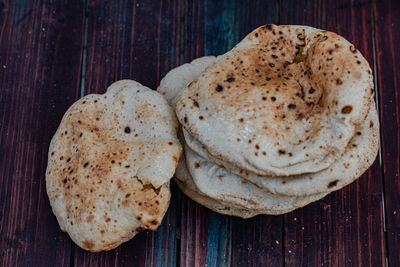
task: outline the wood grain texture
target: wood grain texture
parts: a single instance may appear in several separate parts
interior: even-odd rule
[[[400,39],[400,1],[374,1],[375,26],[376,46],[379,97],[381,121],[382,157],[384,182],[385,188],[386,227],[388,251],[388,260],[389,266],[400,266],[400,200],[399,196],[400,188],[400,181],[399,177],[400,167],[400,121],[399,112],[400,100],[399,93],[400,75],[399,71],[400,67],[400,52],[398,46]]]
[[[187,266],[280,266],[282,262],[281,251],[281,237],[282,225],[280,216],[259,216],[248,220],[220,215],[204,208],[183,196],[182,201],[181,226],[181,245],[180,266]],[[185,14],[184,19],[185,24],[183,36],[184,40],[183,53],[183,63],[205,55],[219,55],[228,51],[241,39],[254,28],[267,23],[278,23],[277,2],[273,1],[251,1],[245,2],[235,1],[184,1]]]
[[[196,0],[149,1],[129,0],[120,1],[80,0],[65,1],[24,0],[0,1],[0,266],[250,266],[384,266],[387,254],[389,266],[400,266],[400,178],[400,147],[399,84],[400,2],[396,0],[303,0],[206,1]],[[216,214],[188,199],[173,182],[171,204],[161,226],[154,232],[146,231],[111,252],[89,253],[75,246],[67,235],[61,231],[51,210],[45,190],[45,171],[50,140],[68,107],[81,96],[81,81],[85,93],[104,93],[108,85],[120,79],[133,79],[154,89],[162,77],[172,68],[201,56],[222,54],[230,49],[254,28],[266,23],[303,24],[335,31],[354,43],[373,67],[373,40],[376,46],[377,83],[382,135],[382,167],[377,161],[357,182],[313,204],[284,216],[258,216],[248,220]],[[384,226],[382,194],[385,200],[386,236]],[[88,40],[85,45],[85,25]]]
[[[90,1],[88,6],[87,47],[87,55],[85,79],[85,94],[94,93],[104,93],[110,84],[121,79],[132,79],[155,90],[160,79],[170,69],[178,64],[180,31],[179,6],[178,1]],[[75,266],[131,266],[137,264],[141,266],[176,266],[178,237],[177,205],[176,186],[172,186],[172,197],[169,209],[161,225],[156,232],[148,231],[139,234],[133,239],[123,244],[115,250],[94,254],[76,247],[74,258]]]
[[[334,192],[318,202],[286,215],[284,236],[285,266],[385,266],[385,239],[383,230],[384,226],[382,200],[382,183],[381,170],[377,159],[374,165],[359,180],[339,191]],[[355,45],[363,53],[373,69],[372,21],[370,1],[349,1],[345,0],[337,1],[291,1],[283,0],[281,8],[281,24],[304,24],[333,31],[343,36]]]
[[[62,233],[52,212],[46,192],[45,181],[45,173],[49,143],[65,111],[79,96],[80,69],[83,44],[84,14],[84,1],[59,1],[53,2],[39,1],[12,1],[0,2],[0,209],[0,266],[69,266],[71,242],[67,234]]]
[[[181,221],[180,266],[193,266],[197,267],[207,265],[207,253],[209,250],[208,241],[211,220],[215,221],[216,214],[212,214],[209,210],[191,200],[182,193],[181,204]],[[205,6],[203,1],[183,1],[182,6],[183,10],[182,15],[184,26],[182,33],[183,44],[181,51],[181,64],[185,63],[202,56],[206,55],[205,40],[205,24],[206,20],[205,15]]]

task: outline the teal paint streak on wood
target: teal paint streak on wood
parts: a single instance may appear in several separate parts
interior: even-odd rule
[[[172,196],[170,202],[171,203],[166,215],[163,219],[163,221],[157,230],[157,235],[154,236],[154,257],[153,255],[154,262],[153,266],[163,267],[166,266],[177,266],[177,258],[176,256],[178,252],[177,247],[179,235],[179,227],[177,227],[180,218],[177,215],[179,212],[176,193],[177,191],[177,186],[172,182],[170,187]]]
[[[222,1],[214,1],[208,0],[205,4],[205,17],[206,25],[205,29],[206,33],[206,55],[219,55],[224,53],[231,49],[238,41],[238,31],[239,24],[235,23],[236,19],[237,19],[235,15],[236,11],[236,6],[234,2],[228,0]]]
[[[209,0],[205,2],[205,16],[206,54],[209,55],[220,55],[230,50],[238,41],[239,24],[235,23],[236,19],[236,11],[237,11],[235,3],[227,0],[217,2]],[[207,254],[206,261],[206,266],[231,266],[231,252],[232,222],[232,218],[227,216],[220,215],[212,212],[209,233]]]
[[[167,228],[171,227],[165,223],[162,223],[157,230],[156,241],[155,239],[154,254],[155,254],[154,259],[155,259],[154,266],[162,267],[167,266],[177,266],[176,260],[176,256],[175,256],[177,252],[176,241],[175,239],[176,235],[175,231],[170,231],[172,230]]]
[[[29,8],[27,0],[17,0],[13,5],[13,11],[14,15],[13,20],[14,18],[14,24],[17,24],[24,20],[29,13],[31,9],[32,8]]]
[[[162,266],[163,264],[163,246],[164,232],[164,228],[165,228],[164,224],[161,224],[157,230],[158,232],[157,239],[156,244],[157,242],[156,261],[155,266]]]
[[[207,266],[231,266],[231,247],[232,225],[232,218],[227,216],[221,215],[213,212],[211,215],[210,230],[209,232],[208,247],[206,263]]]
[[[178,206],[177,192],[177,188],[176,184],[172,183],[170,188],[172,196],[171,200],[171,204],[166,217],[164,217],[163,222],[157,230],[155,245],[155,259],[154,266],[158,266],[162,267],[167,266],[177,266],[177,259],[176,254],[178,253],[177,246],[179,235],[179,229],[178,224],[181,218],[176,214],[179,214],[180,210]]]

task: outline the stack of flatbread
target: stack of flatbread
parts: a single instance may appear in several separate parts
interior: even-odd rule
[[[362,175],[373,162],[378,151],[379,123],[375,106],[372,73],[366,60],[353,45],[337,34],[309,27],[266,25],[255,30],[230,51],[218,57],[202,57],[170,71],[160,83],[158,93],[134,81],[124,80],[112,84],[104,95],[87,95],[72,105],[65,114],[50,144],[46,177],[46,187],[52,209],[62,230],[67,232],[75,243],[87,250],[94,251],[109,250],[128,240],[144,229],[157,229],[168,207],[170,198],[169,181],[176,169],[176,182],[187,195],[201,204],[219,213],[247,218],[260,214],[281,214],[309,204],[350,183]],[[184,157],[180,157],[182,150],[178,137],[184,147]],[[179,121],[182,126],[178,135]]]
[[[181,140],[184,145],[184,154],[176,171],[176,181],[184,193],[199,203],[217,212],[246,218],[261,214],[283,214],[322,198],[331,192],[346,186],[362,175],[374,161],[378,150],[379,124],[375,105],[372,73],[367,61],[355,47],[342,37],[334,33],[304,26],[285,26],[265,25],[255,30],[248,35],[230,51],[218,57],[203,57],[172,70],[162,80],[158,89],[176,111],[177,118],[182,125]]]

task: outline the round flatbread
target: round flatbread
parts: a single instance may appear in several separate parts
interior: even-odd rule
[[[213,157],[194,139],[185,131],[184,136],[186,144],[207,161],[222,166],[231,172],[242,177],[248,181],[274,194],[278,194],[292,196],[301,196],[332,192],[340,189],[349,184],[361,176],[373,163],[377,155],[379,147],[379,121],[375,105],[372,105],[366,119],[361,125],[357,126],[355,134],[351,140],[342,156],[338,159],[327,169],[314,173],[298,175],[290,177],[270,176],[259,176],[250,172],[245,171]]]
[[[112,84],[104,95],[88,95],[74,103],[65,114],[50,144],[46,177],[46,187],[52,208],[62,230],[67,232],[75,243],[84,249],[92,251],[109,250],[130,239],[137,233],[144,229],[157,229],[168,207],[170,197],[169,180],[173,175],[182,150],[177,135],[178,123],[174,115],[174,111],[160,94],[133,81],[125,80]]]
[[[195,59],[189,63],[184,64],[169,71],[166,75],[160,82],[160,84],[157,90],[160,93],[165,97],[170,105],[175,109],[176,104],[182,92],[182,89],[188,85],[195,79],[207,68],[214,64],[217,58],[213,56],[206,56]]]
[[[200,193],[194,184],[190,175],[186,167],[185,159],[181,158],[177,167],[175,175],[175,181],[183,192],[194,201],[209,209],[213,211],[224,215],[240,217],[245,219],[253,217],[261,213],[258,211],[252,211],[228,203],[224,203],[220,201],[210,198],[204,194]]]
[[[369,112],[365,121],[356,128],[355,134],[345,150],[342,157],[327,169],[314,174],[307,174],[290,177],[268,176],[259,176],[247,171],[242,170],[209,154],[206,149],[183,128],[183,132],[186,144],[194,151],[207,161],[226,168],[228,171],[244,178],[248,181],[271,193],[292,196],[301,196],[332,192],[341,188],[351,183],[364,173],[373,162],[376,157],[379,145],[379,121],[375,106],[373,99]],[[177,95],[189,82],[182,83],[180,70],[185,69],[191,64],[186,64],[174,69],[174,76],[169,80],[174,82],[164,83],[164,91],[174,90]],[[192,69],[191,77],[198,77],[210,64],[202,68]],[[195,60],[200,63],[203,58]],[[178,97],[174,95],[175,100]]]
[[[181,189],[193,199],[203,205],[219,213],[247,218],[260,214],[280,214],[289,212],[299,206],[305,205],[306,200],[300,198],[283,196],[284,199],[281,205],[277,204],[281,200],[273,198],[265,200],[265,198],[272,198],[271,194],[261,190],[236,175],[229,174],[226,170],[222,170],[228,177],[223,180],[229,185],[229,193],[230,191],[233,199],[222,199],[230,193],[222,195],[222,197],[215,193],[219,190],[213,190],[214,194],[211,198],[200,189],[195,183],[200,180],[200,184],[210,188],[214,187],[212,180],[216,178],[213,176],[204,177],[204,179],[193,179],[186,166],[185,157],[182,157],[177,168],[175,175],[180,182],[178,182]],[[170,71],[162,80],[157,90],[164,95],[172,107],[182,91],[182,88],[188,84],[215,61],[215,57],[208,56],[196,59],[189,63],[185,64]],[[188,148],[186,160],[191,162],[194,156],[194,160],[202,160]],[[259,205],[256,204],[257,198],[263,202],[267,202],[267,204],[263,203]],[[213,164],[201,163],[201,170],[206,166]],[[243,189],[239,186],[243,184],[247,184]],[[221,188],[222,184],[217,184],[217,188]],[[274,207],[270,201],[276,204]],[[198,177],[197,172],[193,171]],[[325,195],[319,195],[320,198]],[[316,195],[313,199],[317,199]]]
[[[228,205],[224,203],[217,201],[199,193],[177,179],[174,180],[178,185],[180,189],[184,192],[184,194],[199,204],[215,212],[223,215],[239,217],[246,219],[259,215],[261,213],[251,211],[241,208],[237,208],[231,205]]]
[[[289,176],[306,173],[314,173],[327,168],[341,156],[355,132],[355,128],[362,123],[367,115],[373,95],[372,73],[368,63],[357,49],[342,37],[334,33],[303,26],[283,26],[267,25],[254,30],[230,51],[220,57],[196,79],[185,88],[176,105],[177,117],[187,131],[204,146],[210,155],[241,169],[262,175]]]
[[[181,182],[180,186],[185,193],[190,195],[194,200],[220,213],[227,214],[228,212],[236,216],[247,217],[257,214],[280,214],[289,212],[295,209],[325,196],[326,194],[315,195],[307,197],[293,197],[273,195],[261,189],[238,176],[230,173],[224,169],[207,162],[192,151],[186,147],[186,162],[180,161],[175,175]],[[180,73],[187,73],[190,69],[192,79],[196,78],[195,74],[199,75],[207,66],[195,68],[190,68],[192,63],[181,66],[168,73],[162,82],[164,95],[170,100],[176,99],[181,90],[191,80],[182,81]],[[209,57],[194,60],[194,62],[208,62],[212,63]],[[188,172],[185,162],[189,168]],[[181,69],[185,71],[180,72]],[[240,211],[239,216],[237,212]]]
[[[192,151],[189,147],[185,146],[185,155],[187,167],[196,186],[200,192],[209,197],[226,203],[230,203],[239,206],[252,210],[258,210],[284,213],[286,211],[302,207],[312,202],[320,199],[326,196],[326,193],[310,195],[311,196],[289,196],[273,194],[268,192],[238,176],[229,172],[224,168],[211,163],[207,161]]]
[[[185,161],[183,157],[182,157],[179,162],[175,175],[175,180],[178,185],[183,192],[189,197],[196,202],[215,212],[225,215],[232,216],[240,217],[245,219],[253,217],[261,214],[278,215],[289,212],[293,210],[277,211],[270,211],[250,210],[230,203],[226,203],[221,201],[216,200],[205,195],[200,192],[194,183],[192,178],[188,170],[187,170]]]

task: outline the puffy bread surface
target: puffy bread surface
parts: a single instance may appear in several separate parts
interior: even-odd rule
[[[293,210],[277,211],[270,211],[252,210],[241,207],[233,204],[220,201],[212,198],[200,192],[194,183],[192,178],[189,172],[186,167],[185,159],[182,157],[179,162],[175,175],[175,180],[183,192],[189,197],[196,202],[215,212],[225,215],[240,217],[245,218],[250,218],[262,214],[278,215],[283,213],[287,213]]]
[[[372,73],[366,60],[354,46],[342,37],[334,33],[303,26],[283,26],[267,25],[254,30],[230,51],[220,57],[184,90],[176,105],[177,116],[185,129],[213,156],[239,168],[261,175],[270,175],[285,176],[316,172],[328,168],[344,151],[355,132],[355,128],[364,121],[369,109],[373,93]]]
[[[240,176],[252,183],[272,193],[293,196],[301,196],[332,192],[340,189],[349,184],[358,178],[371,166],[375,159],[379,148],[379,122],[375,104],[372,104],[366,119],[362,124],[356,127],[355,135],[351,139],[342,156],[338,159],[328,168],[315,173],[303,174],[289,177],[275,176],[260,176],[247,171],[244,171],[230,164],[213,157],[203,148],[201,144],[194,139],[186,131],[184,134],[186,145],[201,155],[207,161],[224,167],[230,172]]]
[[[379,121],[374,102],[372,101],[369,112],[365,121],[356,128],[355,134],[346,148],[342,156],[328,168],[319,172],[312,174],[297,175],[292,177],[266,176],[259,176],[250,172],[243,170],[210,155],[203,147],[203,145],[193,138],[188,132],[183,129],[184,139],[185,144],[207,161],[216,165],[225,167],[228,171],[244,178],[248,181],[271,193],[292,196],[303,196],[331,192],[339,189],[349,184],[363,174],[373,162],[376,157],[379,145]],[[166,93],[176,99],[176,94],[180,95],[180,93],[188,83],[187,81],[183,82],[180,73],[186,73],[190,64],[184,64],[167,74],[165,78],[170,77],[164,84],[164,91],[167,92],[174,90],[174,94],[170,93]],[[197,62],[210,62],[201,68],[191,68],[192,73],[189,76],[196,78],[213,62],[209,60],[210,56],[194,60]]]
[[[236,205],[232,203],[220,201],[210,197],[201,192],[194,182],[194,181],[186,166],[186,160],[184,156],[179,161],[179,163],[175,173],[176,181],[179,186],[183,191],[187,195],[195,201],[208,208],[218,213],[245,218],[249,218],[261,214],[274,214],[276,215],[289,212],[295,208],[293,207],[289,210],[254,210],[246,208],[249,204],[241,205]],[[160,85],[157,90],[166,97],[171,106],[174,106],[181,93],[183,88],[200,75],[205,69],[213,64],[216,58],[212,56],[207,56],[196,59],[189,63],[184,64],[172,70],[161,80]],[[182,136],[180,141],[185,142]]]
[[[182,92],[182,89],[186,87],[191,82],[199,76],[204,70],[216,62],[216,57],[212,56],[206,56],[195,59],[189,63],[184,64],[169,71],[166,75],[160,82],[160,84],[157,90],[159,92],[165,97],[170,105],[175,109],[177,102]]]
[[[238,176],[230,173],[225,169],[208,162],[195,153],[190,148],[186,147],[186,156],[182,157],[177,168],[175,175],[178,180],[178,184],[183,191],[190,197],[197,202],[219,213],[223,214],[248,218],[260,214],[272,214],[276,215],[286,213],[324,197],[327,194],[320,194],[304,197],[292,197],[281,195],[274,195],[261,189]],[[182,77],[190,71],[189,78],[194,79],[213,62],[212,57],[204,57],[195,60],[189,64],[185,64],[169,72],[161,82],[163,86],[158,88],[162,90],[172,106],[172,101],[178,97],[184,87],[192,80],[188,79],[184,80]],[[192,63],[205,62],[201,67],[196,64],[196,68],[191,67]]]
[[[257,186],[236,175],[231,173],[225,169],[207,161],[198,155],[185,145],[185,155],[187,167],[195,184],[199,191],[209,197],[226,203],[230,203],[251,210],[262,210],[266,214],[271,214],[267,211],[271,211],[273,214],[278,212],[285,213],[285,211],[292,210],[306,205],[322,198],[326,195],[325,193],[306,196],[289,196],[273,194],[264,190]]]
[[[194,201],[207,208],[213,211],[224,215],[240,217],[244,219],[250,218],[260,214],[260,212],[247,210],[242,208],[236,207],[232,205],[226,204],[208,197],[199,193],[186,184],[175,178],[175,180],[181,190],[190,198]]]
[[[53,211],[62,230],[67,232],[75,243],[86,250],[95,251],[108,250],[131,238],[142,229],[154,229],[158,227],[168,207],[170,197],[169,180],[173,175],[182,149],[176,136],[178,125],[173,110],[160,94],[133,81],[125,80],[112,84],[104,95],[88,95],[73,104],[65,114],[58,129],[51,142],[46,177],[47,191]]]

